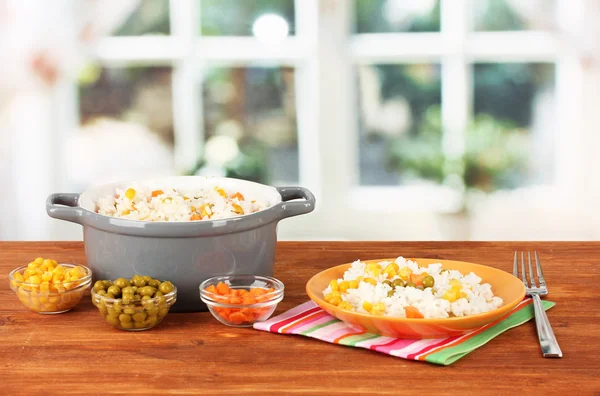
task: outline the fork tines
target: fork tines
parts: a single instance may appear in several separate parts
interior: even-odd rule
[[[513,267],[513,275],[519,279],[519,272],[521,273],[520,279],[521,279],[526,287],[531,288],[546,288],[546,284],[537,251],[534,251],[534,256],[536,264],[537,282],[536,281],[532,264],[531,256],[531,252],[527,252],[528,266],[527,264],[529,275],[529,283],[527,279],[527,275],[524,252],[520,252],[521,260],[521,271],[519,271],[519,265],[518,253],[519,252],[515,251]]]

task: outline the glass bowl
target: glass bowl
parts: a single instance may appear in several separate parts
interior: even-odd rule
[[[255,323],[267,320],[273,313],[284,295],[284,286],[282,282],[272,277],[253,275],[239,275],[218,276],[207,279],[200,286],[200,297],[214,317],[223,324],[234,327],[250,327]]]
[[[126,303],[120,298],[111,298],[98,294],[92,287],[91,296],[93,305],[97,307],[99,311],[108,323],[121,330],[132,331],[141,331],[150,329],[161,323],[168,313],[172,305],[176,302],[177,294],[177,289],[175,285],[173,291],[165,295],[148,299],[139,299],[131,300]]]
[[[24,272],[29,266],[23,266],[15,269],[9,275],[10,288],[16,293],[20,301],[31,311],[42,314],[57,314],[69,311],[78,304],[85,293],[90,287],[92,279],[92,271],[86,266],[60,263],[59,265],[69,268],[81,267],[86,271],[86,275],[77,280],[58,283],[53,283],[45,281],[40,284],[25,282],[16,278],[15,274]]]

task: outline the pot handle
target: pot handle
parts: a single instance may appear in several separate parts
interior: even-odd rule
[[[83,224],[83,211],[78,205],[78,201],[80,194],[76,193],[55,193],[57,194],[52,194],[47,198],[46,205],[47,214],[51,217],[79,224]]]
[[[316,200],[314,194],[308,189],[301,187],[276,187],[282,198],[281,208],[283,212],[282,218],[291,217],[312,212],[315,208]],[[295,199],[305,199],[303,201],[286,202]]]

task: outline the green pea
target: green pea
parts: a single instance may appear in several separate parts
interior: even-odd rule
[[[123,278],[119,278],[114,281],[114,285],[122,289],[128,286],[130,286],[130,282],[127,279]]]
[[[149,295],[143,295],[141,299],[143,305],[145,301],[150,300],[153,298]]]
[[[121,288],[121,292],[123,295],[128,293],[133,295],[135,292],[132,286],[128,286]]]
[[[150,286],[146,286],[140,289],[139,290],[139,294],[142,296],[146,296],[151,297],[154,293],[156,290],[156,289]]]
[[[138,287],[136,286],[131,286],[132,290],[133,290],[133,294],[137,293]]]
[[[104,306],[98,306],[99,310],[100,311],[102,315],[107,315],[108,311],[108,309]]]
[[[405,282],[400,278],[396,278],[392,283],[394,288],[397,287],[403,287],[405,286]]]
[[[136,329],[142,329],[146,327],[145,322],[133,322],[133,327]]]
[[[125,308],[123,311],[123,313],[130,315],[132,315],[136,313],[135,309],[131,308]]]
[[[122,296],[123,303],[128,304],[134,299],[134,295],[131,293],[123,293]]]
[[[109,316],[114,317],[118,317],[120,313],[121,312],[114,309],[116,308],[110,307],[107,310]]]
[[[392,297],[395,293],[395,290],[393,289],[389,291],[388,291],[387,295],[388,297]]]
[[[147,283],[145,279],[142,277],[138,275],[132,278],[132,284],[138,287],[142,287],[146,286]]]
[[[104,288],[107,289],[111,286],[112,286],[112,282],[108,280],[103,280]]]
[[[147,285],[157,289],[160,285],[160,280],[154,279],[150,279],[152,280],[148,281]]]
[[[113,299],[116,297],[111,293],[106,293],[106,295],[104,297],[108,299]]]
[[[106,321],[111,324],[115,326],[118,326],[120,323],[118,317],[116,317],[108,315],[107,317],[106,315]]]
[[[160,283],[159,289],[163,294],[167,294],[173,291],[174,289],[174,287],[172,283],[168,281],[167,281]]]
[[[167,307],[162,307],[158,309],[158,314],[157,314],[159,318],[164,318],[167,314],[169,312],[169,308]]]
[[[96,293],[101,296],[106,296],[107,292],[103,289],[96,292]]]
[[[130,321],[131,322],[120,322],[120,327],[124,329],[132,329],[134,327],[134,323]]]
[[[411,287],[415,288],[416,286],[416,284],[412,282],[411,283],[410,281],[406,283],[405,286],[406,287]]]
[[[105,286],[103,282],[99,280],[100,281],[96,281],[94,284],[93,290],[96,292],[98,292],[102,290],[105,290]]]
[[[145,307],[146,312],[149,314],[158,314],[159,308],[151,304],[147,304]]]
[[[157,290],[154,295],[153,297],[161,297],[165,295],[159,290]]]
[[[132,315],[132,319],[136,322],[142,322],[146,319],[147,315],[145,312],[138,312]]]
[[[141,299],[141,295],[139,294],[134,294],[134,300],[136,301]]]
[[[122,322],[131,322],[132,318],[130,315],[126,314],[120,314],[119,317],[119,321]]]
[[[115,296],[120,296],[121,292],[121,290],[118,286],[114,285],[112,286],[110,286],[107,290],[107,292],[114,295]]]
[[[387,285],[393,288],[394,288],[393,284],[391,283],[393,282],[387,279],[382,282],[382,283]]]
[[[147,283],[153,279],[149,276],[143,276],[143,279],[147,282],[145,283],[149,284]]]
[[[422,283],[425,288],[431,288],[434,286],[435,282],[434,278],[433,277],[428,275],[423,278]]]

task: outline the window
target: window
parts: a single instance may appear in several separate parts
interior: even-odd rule
[[[294,0],[266,0],[242,2],[231,0],[147,0],[129,17],[127,24],[98,45],[95,60],[82,71],[78,84],[80,122],[86,125],[104,117],[138,124],[157,135],[173,160],[176,173],[229,175],[275,185],[302,184],[314,190],[318,197],[320,215],[285,235],[308,235],[308,229],[319,229],[319,237],[365,238],[347,222],[358,222],[376,238],[437,239],[425,230],[406,232],[390,226],[379,227],[378,222],[397,223],[406,222],[405,213],[420,211],[431,213],[460,210],[466,188],[492,192],[533,187],[564,188],[576,168],[578,131],[568,127],[577,123],[577,84],[581,72],[575,51],[555,32],[575,28],[580,6],[565,0]]]

